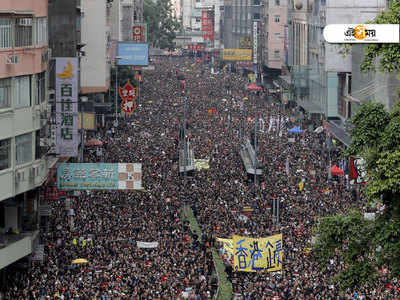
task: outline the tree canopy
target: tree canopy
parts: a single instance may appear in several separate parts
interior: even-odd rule
[[[362,72],[367,73],[372,71],[376,71],[376,63],[378,58],[378,71],[385,72],[400,72],[400,44],[396,43],[373,43],[366,46],[365,54],[364,59],[360,67]],[[386,10],[379,13],[375,19],[369,22],[373,24],[400,24],[400,1],[391,1],[390,7]]]
[[[167,49],[173,49],[175,46],[173,41],[176,37],[176,33],[180,28],[180,24],[176,18],[173,14],[172,5],[170,0],[144,0],[144,13],[143,11],[144,21],[148,24],[149,36],[149,44],[156,48]]]
[[[352,142],[347,151],[347,155],[361,156],[366,160],[368,181],[365,190],[371,205],[375,206],[380,205],[385,209],[377,211],[374,220],[367,220],[360,211],[352,211],[345,214],[319,218],[318,222],[314,229],[316,240],[313,249],[313,256],[324,269],[328,266],[330,259],[337,258],[343,267],[338,272],[333,280],[343,290],[371,283],[378,274],[377,270],[383,267],[387,267],[392,277],[400,278],[400,103],[399,101],[391,112],[387,112],[382,104],[374,103],[364,103],[353,118]]]

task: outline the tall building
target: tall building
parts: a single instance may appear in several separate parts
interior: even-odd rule
[[[85,55],[81,57],[80,61],[81,71],[81,77],[80,81],[81,89],[81,94],[105,93],[108,89],[110,84],[110,59],[108,51],[111,39],[110,36],[110,29],[107,23],[107,4],[106,0],[81,0],[81,6],[83,14],[81,21],[81,43],[85,45],[84,50]]]
[[[50,162],[47,158],[48,108],[47,104],[48,66],[49,53],[48,48],[48,0],[23,0],[19,1],[3,0],[0,3],[0,177],[0,268],[4,273],[4,268],[14,262],[31,254],[38,242],[39,216],[44,214],[41,210],[40,187],[47,178]]]
[[[291,72],[289,76],[282,76],[283,102],[294,100],[300,108],[301,112],[306,114],[310,120],[320,120],[321,117],[332,121],[332,127],[336,127],[339,120],[344,119],[345,101],[341,95],[348,84],[352,71],[352,55],[343,55],[343,51],[338,45],[326,43],[322,35],[324,26],[328,24],[361,24],[373,19],[378,13],[386,7],[386,0],[373,1],[365,0],[354,1],[336,0],[295,0],[289,7],[289,55],[287,71]]]

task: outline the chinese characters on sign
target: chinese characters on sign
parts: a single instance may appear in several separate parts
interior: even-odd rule
[[[203,38],[205,42],[208,38],[208,40],[213,41],[214,39],[214,15],[213,11],[209,10],[202,10],[201,15],[201,30],[203,33]]]
[[[58,165],[57,172],[57,188],[63,190],[87,190],[91,189],[106,190],[118,190],[133,189],[138,190],[142,189],[142,171],[140,163],[120,163],[116,164],[102,163],[62,163]]]
[[[122,100],[121,105],[121,107],[124,112],[129,115],[130,114],[134,111],[135,107],[135,99],[137,95],[138,89],[133,87],[133,86],[128,79],[128,82],[121,88],[119,88],[119,93]]]
[[[147,24],[142,23],[138,23],[133,26],[133,42],[143,43],[147,43]]]
[[[78,58],[74,57],[69,58],[56,58],[56,116],[57,124],[56,147],[56,152],[59,156],[76,157],[78,153],[78,124],[77,120],[78,106],[78,75],[77,71],[78,67]]]
[[[205,50],[205,46],[201,44],[189,44],[188,46],[188,50],[193,51],[203,51]]]
[[[271,271],[278,271],[282,269],[283,255],[283,249],[282,234],[275,235],[265,238],[253,238],[238,236],[233,236],[234,256],[234,266],[237,271],[254,272],[261,270]]]

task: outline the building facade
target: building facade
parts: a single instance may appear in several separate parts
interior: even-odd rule
[[[380,0],[375,1],[367,0],[349,1],[345,0],[295,0],[289,6],[289,45],[287,70],[289,74],[282,77],[282,98],[285,102],[293,100],[301,107],[301,112],[306,112],[311,119],[325,119],[332,120],[332,126],[336,126],[344,119],[349,116],[344,95],[348,93],[344,90],[349,89],[349,82],[353,70],[351,53],[344,56],[343,49],[340,45],[326,43],[322,34],[324,26],[328,24],[361,24],[373,19],[378,13],[386,7],[386,0]]]
[[[48,7],[47,0],[23,0],[19,1],[3,0],[0,4],[0,149],[0,270],[14,262],[31,254],[38,242],[39,217],[41,205],[40,200],[40,187],[47,178],[50,163],[47,157],[48,146],[46,143],[48,128],[47,124],[49,116],[47,87],[48,83]]]

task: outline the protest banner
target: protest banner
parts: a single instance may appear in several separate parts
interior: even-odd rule
[[[279,235],[270,236],[266,238],[253,238],[235,235],[233,236],[234,252],[234,268],[239,271],[250,272],[254,272],[262,270],[272,272],[282,270],[283,252],[283,247],[282,234],[277,234]]]
[[[225,251],[229,256],[233,256],[234,254],[233,240],[232,239],[216,238],[217,242],[221,242]]]

